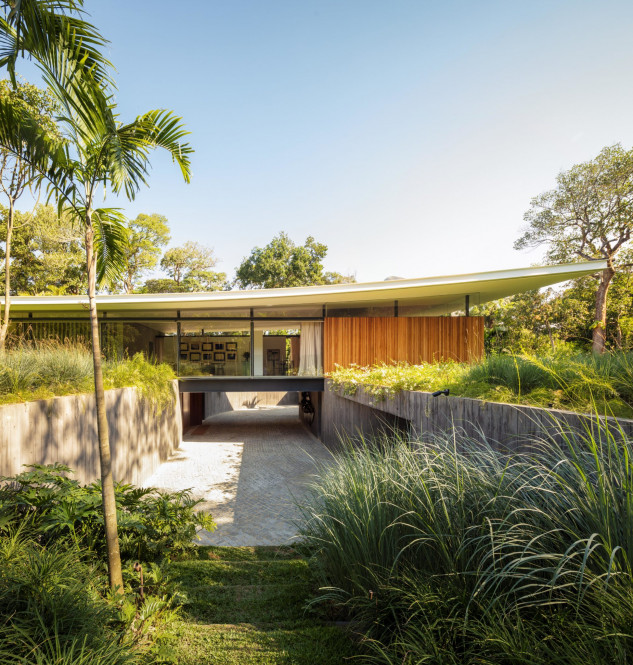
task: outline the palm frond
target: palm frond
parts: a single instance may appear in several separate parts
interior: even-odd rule
[[[76,54],[74,61],[77,73],[83,77],[88,75],[98,82],[110,86],[114,85],[110,72],[112,65],[101,53],[101,49],[108,43],[93,25],[84,19],[83,0],[15,0],[4,5],[10,5],[10,10],[6,16],[0,20],[0,67],[7,67],[12,80],[15,81],[15,69],[18,58],[27,54],[41,64],[47,62],[51,53],[58,49],[61,44]]]
[[[126,224],[127,220],[125,216],[118,208],[100,208],[93,211],[92,218],[95,231],[95,252],[97,260],[97,283],[99,288],[107,288],[120,281],[127,262],[127,256],[126,252],[128,241],[128,237]]]
[[[103,152],[104,163],[107,167],[110,181],[115,192],[125,190],[127,196],[132,200],[142,184],[146,184],[149,162],[149,151],[158,148],[164,148],[171,154],[172,158],[180,167],[185,182],[190,182],[190,155],[194,152],[189,144],[181,140],[190,133],[183,128],[182,119],[169,110],[153,110],[136,118],[134,122],[118,127],[115,133],[109,136]]]

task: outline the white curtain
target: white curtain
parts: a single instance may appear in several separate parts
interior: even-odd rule
[[[323,370],[322,361],[322,322],[301,322],[299,375],[312,376],[316,376],[321,375]]]

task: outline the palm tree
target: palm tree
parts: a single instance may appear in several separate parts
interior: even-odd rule
[[[47,183],[49,195],[57,200],[59,213],[69,215],[84,230],[93,358],[103,505],[110,586],[115,591],[123,588],[117,529],[116,507],[106,412],[96,300],[97,284],[117,280],[124,265],[126,233],[122,215],[117,209],[96,207],[96,199],[99,189],[109,189],[116,194],[124,192],[130,200],[146,181],[150,152],[157,147],[167,150],[178,165],[186,182],[190,180],[190,155],[193,149],[182,140],[186,134],[180,118],[165,110],[152,110],[125,124],[120,122],[107,87],[108,79],[100,67],[104,60],[88,54],[83,60],[78,56],[86,52],[85,42],[74,43],[71,26],[45,16],[52,31],[47,44],[35,39],[35,46],[18,36],[20,27],[7,21],[0,23],[0,33],[8,34],[21,49],[32,47],[49,90],[60,108],[57,124],[59,134],[44,133],[26,109],[16,110],[0,98],[0,145],[6,150],[20,155]],[[71,0],[21,0],[15,4],[33,10],[23,20],[22,30],[32,36],[34,32],[27,20],[34,12],[33,7],[53,9],[64,4],[71,10],[80,4]],[[83,67],[91,57],[94,61],[90,68]]]
[[[83,0],[0,0],[0,10],[4,10],[4,16],[0,16],[0,67],[6,67],[15,86],[16,65],[18,58],[26,56],[31,59],[45,72],[55,68],[58,53],[63,52],[79,77],[88,76],[98,83],[113,86],[114,82],[110,74],[111,63],[104,57],[100,50],[108,43],[93,25],[84,19]]]

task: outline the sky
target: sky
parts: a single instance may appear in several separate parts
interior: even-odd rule
[[[596,156],[602,147],[619,142],[633,148],[633,39],[633,3],[623,0],[499,2],[408,0],[193,0],[187,3],[159,0],[84,0],[92,21],[109,40],[108,55],[116,67],[117,101],[122,121],[153,108],[170,108],[183,117],[194,150],[192,183],[187,186],[167,155],[153,154],[150,187],[140,191],[134,201],[108,199],[132,217],[142,212],[165,214],[172,228],[172,247],[191,239],[213,248],[219,259],[217,269],[231,274],[253,247],[265,245],[282,230],[300,244],[310,235],[329,246],[325,269],[355,275],[358,281],[382,280],[388,276],[419,277],[520,267],[542,262],[542,250],[514,251],[531,198],[554,187],[557,173]]]

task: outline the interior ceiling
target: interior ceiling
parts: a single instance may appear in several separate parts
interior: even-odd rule
[[[346,284],[280,289],[174,294],[131,294],[97,297],[99,310],[121,316],[160,316],[162,312],[171,314],[177,309],[185,317],[188,310],[208,310],[210,315],[216,310],[228,308],[287,307],[306,305],[329,306],[396,301],[415,300],[417,305],[429,308],[428,315],[438,311],[445,313],[447,307],[463,308],[464,297],[470,296],[473,303],[482,303],[523,292],[548,286],[597,272],[607,267],[604,260],[552,266],[541,266],[503,271],[368,283]],[[85,309],[88,298],[75,296],[12,297],[12,311],[35,312],[75,311]]]

